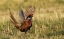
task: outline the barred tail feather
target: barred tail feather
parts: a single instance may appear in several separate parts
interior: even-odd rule
[[[17,29],[19,29],[19,25],[13,21],[11,19],[11,21]]]
[[[16,20],[10,11],[10,16],[12,20],[11,21],[18,30],[19,28],[19,26]]]
[[[10,16],[13,21],[17,24],[17,21],[16,20],[10,12]]]

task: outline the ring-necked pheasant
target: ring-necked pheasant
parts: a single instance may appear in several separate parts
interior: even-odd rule
[[[35,7],[31,6],[28,6],[26,9],[25,14],[20,8],[19,16],[19,20],[21,25],[18,25],[18,23],[14,17],[10,11],[10,13],[11,21],[15,27],[21,31],[21,32],[25,32],[26,33],[29,29],[30,31],[30,29],[32,26],[32,20],[33,14],[35,11]]]

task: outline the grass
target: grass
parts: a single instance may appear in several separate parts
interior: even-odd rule
[[[29,39],[64,39],[64,6],[63,3],[64,5],[63,0],[53,0],[55,1],[51,0],[31,0],[33,1],[29,0],[21,0],[23,1],[17,0],[1,0],[0,3],[1,1],[0,6],[0,39],[26,39],[24,38]],[[14,27],[10,20],[9,12],[8,8],[11,8],[11,12],[12,11],[15,18],[17,18],[18,21],[17,15],[19,11],[19,5],[24,11],[26,7],[30,5],[32,5],[36,7],[36,8],[33,19],[33,23],[31,24],[33,24],[31,30],[30,28],[30,32],[29,30],[25,36],[24,33],[20,32],[19,30]]]
[[[42,38],[46,39],[46,38],[52,38],[52,39],[55,39],[58,38],[58,39],[63,38],[63,36],[64,34],[63,33],[64,32],[64,17],[61,17],[61,15],[57,13],[57,18],[56,15],[55,15],[56,13],[41,13],[39,14],[39,13],[36,14],[35,12],[34,17],[33,17],[33,25],[29,32],[27,32],[27,34],[26,34],[26,39],[41,39]],[[4,22],[0,22],[0,33],[2,34],[0,36],[1,39],[20,39],[21,38],[21,39],[24,38],[24,33],[20,32],[18,29],[15,28],[12,23],[10,22],[10,20],[9,20],[9,15],[7,21],[5,19]],[[4,15],[4,18],[3,19],[7,17],[7,15]],[[15,18],[17,18],[17,14],[15,14]],[[44,16],[42,17],[41,14]],[[58,36],[61,36],[60,38]],[[62,14],[62,13],[61,13]],[[60,17],[59,17],[60,16]],[[1,20],[2,21],[2,20]],[[62,35],[62,36],[61,35]]]

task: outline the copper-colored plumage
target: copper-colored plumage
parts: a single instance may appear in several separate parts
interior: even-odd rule
[[[22,25],[18,25],[18,23],[14,17],[10,11],[10,13],[11,21],[15,27],[21,31],[21,32],[25,32],[26,33],[29,29],[30,31],[30,29],[32,25],[32,20],[33,14],[35,10],[35,8],[31,6],[30,6],[26,9],[25,14],[21,9],[19,14],[20,20],[20,24]],[[28,9],[29,9],[29,10],[28,11]],[[32,11],[32,9],[33,9],[33,10]]]

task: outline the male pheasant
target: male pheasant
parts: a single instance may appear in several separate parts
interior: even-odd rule
[[[32,20],[33,14],[35,11],[35,7],[31,6],[28,6],[26,9],[25,14],[20,8],[19,16],[19,20],[21,25],[18,25],[18,23],[14,17],[10,11],[10,13],[11,21],[15,27],[21,31],[21,32],[25,32],[26,33],[29,29],[30,31],[30,29],[32,26]]]

